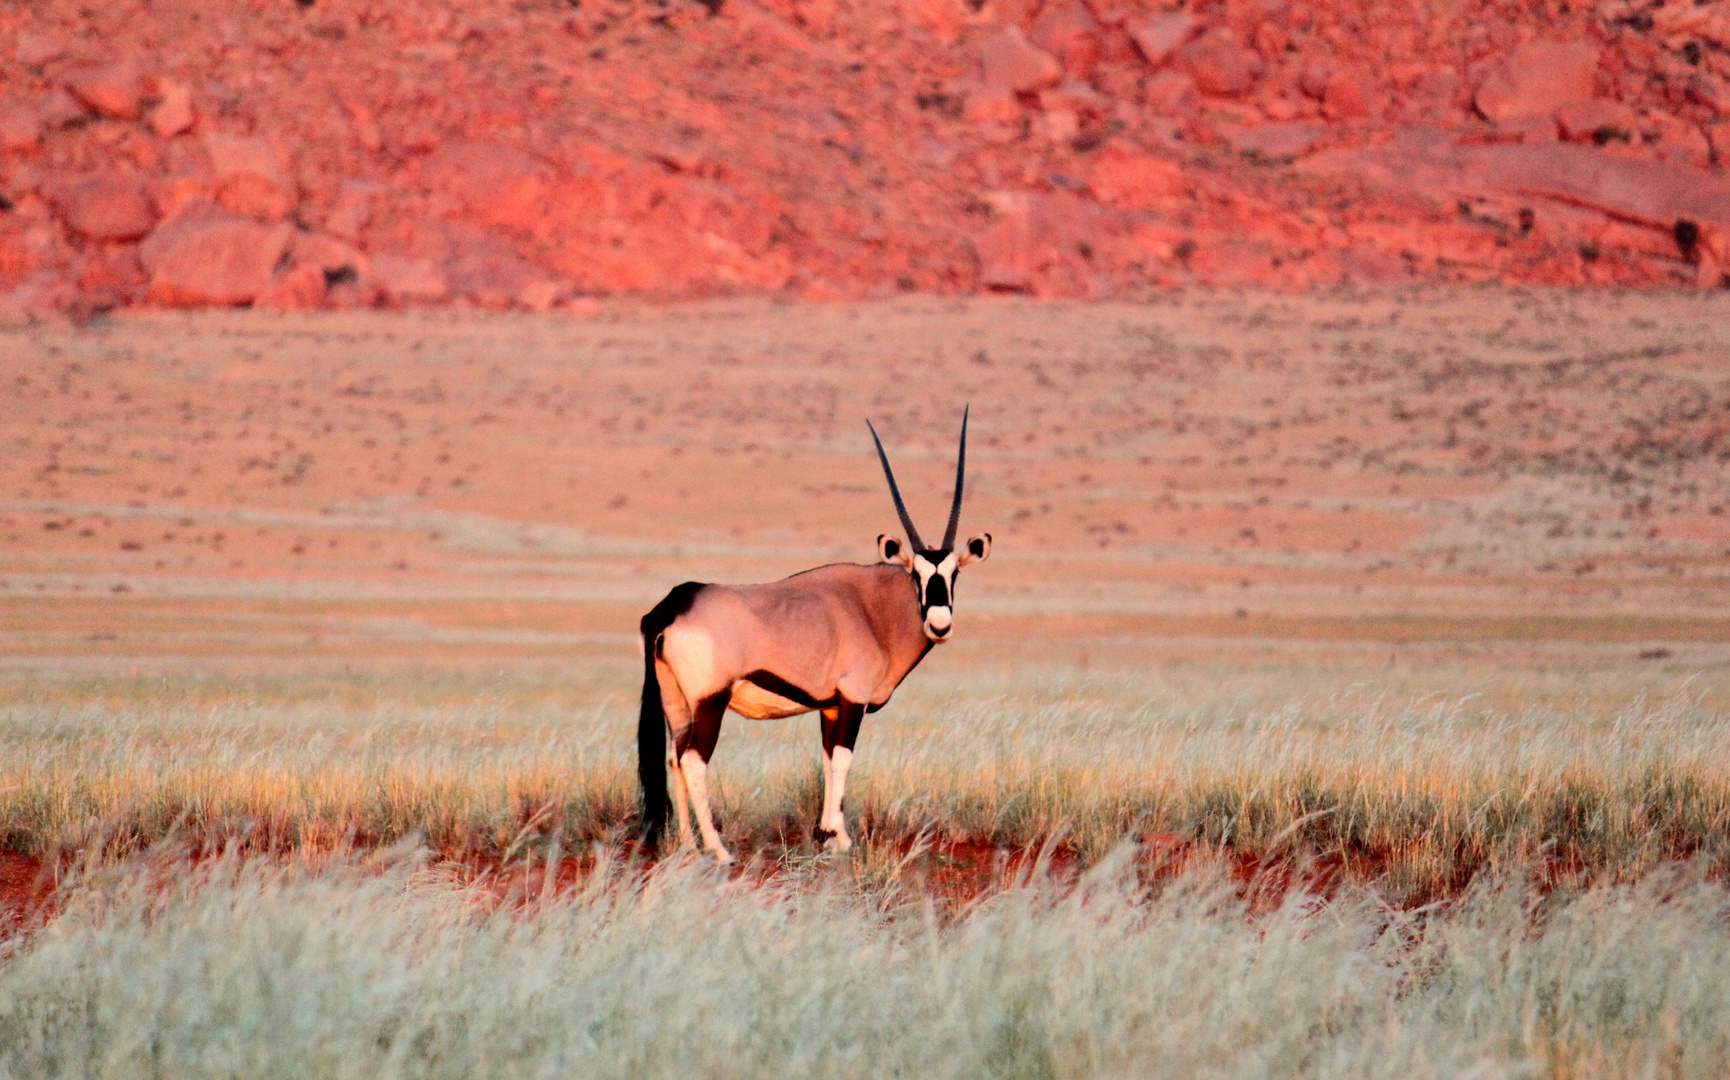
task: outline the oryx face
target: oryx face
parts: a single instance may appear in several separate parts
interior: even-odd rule
[[[918,591],[922,628],[928,639],[934,643],[945,643],[953,629],[953,609],[957,574],[961,566],[984,559],[990,551],[991,534],[980,534],[969,539],[960,552],[943,549],[927,549],[911,552],[896,538],[885,536],[878,537],[880,555],[884,561],[901,565],[910,572]]]
[[[953,604],[957,572],[960,567],[988,556],[991,543],[990,534],[980,534],[971,538],[957,551],[955,541],[963,493],[967,415],[964,410],[952,507],[942,547],[928,548],[923,545],[903,502],[887,459],[873,427],[871,431],[898,514],[906,531],[908,544],[887,535],[878,536],[879,553],[883,561],[897,564],[908,570],[917,586],[922,627],[925,637],[935,644],[948,640],[953,628]]]

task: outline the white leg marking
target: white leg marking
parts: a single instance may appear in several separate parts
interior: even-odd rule
[[[706,764],[695,749],[685,751],[681,758],[681,768],[706,850],[711,851],[722,865],[732,864],[733,858],[725,848],[714,825],[706,788]]]
[[[832,755],[825,755],[825,796],[820,828],[835,835],[830,842],[833,849],[840,852],[849,851],[852,845],[846,829],[841,807],[844,795],[846,779],[853,753],[850,749],[837,745]]]

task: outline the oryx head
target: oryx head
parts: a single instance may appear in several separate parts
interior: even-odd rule
[[[901,497],[889,463],[873,426],[867,420],[896,509],[906,533],[907,544],[884,534],[877,538],[882,561],[902,566],[909,571],[917,583],[923,631],[930,642],[941,643],[947,640],[953,629],[953,601],[957,572],[960,567],[987,558],[991,545],[991,534],[983,533],[971,537],[959,552],[954,549],[963,493],[967,413],[964,409],[952,506],[941,547],[929,548],[923,544]]]

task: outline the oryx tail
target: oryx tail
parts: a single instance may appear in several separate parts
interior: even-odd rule
[[[686,582],[676,587],[640,621],[645,671],[639,715],[638,736],[639,775],[643,791],[641,820],[643,845],[650,851],[654,851],[672,810],[668,793],[667,758],[668,723],[656,669],[660,636],[675,619],[689,609],[694,598],[705,585],[697,582]]]

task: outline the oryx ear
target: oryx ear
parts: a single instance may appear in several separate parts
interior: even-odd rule
[[[968,539],[959,555],[958,566],[964,566],[972,562],[981,561],[987,558],[991,550],[992,536],[988,533],[982,533]]]
[[[883,562],[894,564],[907,568],[911,568],[912,558],[905,545],[898,539],[881,533],[877,539],[880,557]]]

